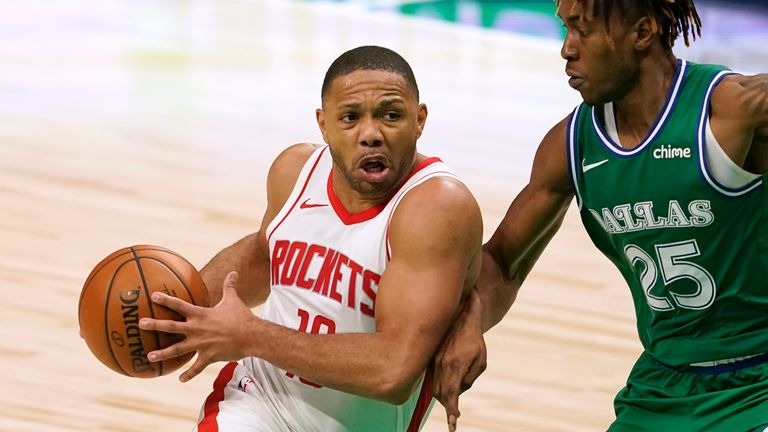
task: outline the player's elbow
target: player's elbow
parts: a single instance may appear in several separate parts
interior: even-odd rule
[[[375,398],[393,405],[401,405],[409,400],[415,389],[418,380],[413,378],[408,374],[398,373],[392,370],[392,373],[387,374],[377,387]]]
[[[412,393],[412,388],[410,387],[403,386],[396,388],[385,388],[381,390],[377,396],[377,399],[388,403],[396,406],[401,405],[408,401]]]

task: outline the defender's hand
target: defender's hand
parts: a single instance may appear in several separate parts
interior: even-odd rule
[[[486,362],[487,352],[482,330],[480,303],[476,293],[472,291],[460,314],[436,353],[433,362],[433,391],[434,395],[446,410],[449,431],[455,431],[460,413],[458,401],[460,394],[469,389],[486,368]]]

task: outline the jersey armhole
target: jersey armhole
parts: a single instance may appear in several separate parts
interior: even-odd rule
[[[318,164],[328,148],[327,144],[315,150],[310,156],[302,168],[291,193],[286,202],[272,221],[267,228],[267,243],[269,244],[272,235],[276,229],[280,226],[297,204],[307,187],[309,181],[316,169]]]
[[[747,172],[733,162],[724,152],[715,138],[711,131],[709,118],[711,114],[711,98],[715,88],[726,76],[733,74],[730,70],[723,70],[716,74],[711,81],[707,89],[700,112],[701,112],[696,136],[700,171],[706,182],[717,192],[728,197],[737,197],[746,194],[759,187],[762,183],[762,176],[756,175],[750,178],[753,174]]]
[[[567,155],[568,177],[574,192],[579,210],[581,211],[582,207],[582,199],[578,184],[578,178],[580,174],[578,160],[579,151],[577,138],[578,134],[578,121],[581,111],[585,104],[581,102],[573,111],[567,126],[566,135],[566,149]]]

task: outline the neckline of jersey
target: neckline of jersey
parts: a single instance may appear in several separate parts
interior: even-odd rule
[[[335,192],[333,186],[333,170],[329,172],[327,183],[327,192],[330,204],[336,214],[345,225],[351,225],[367,221],[375,217],[381,213],[395,195],[397,191],[387,200],[383,202],[356,213],[352,213],[348,211]],[[432,164],[438,162],[442,162],[440,158],[436,157],[428,157],[417,165],[409,174],[398,189],[399,190],[417,173]]]
[[[653,125],[646,136],[640,144],[630,149],[626,149],[612,139],[606,131],[604,126],[598,119],[597,111],[598,106],[591,106],[592,122],[596,132],[601,141],[608,150],[621,157],[628,157],[636,155],[644,150],[660,133],[666,124],[677,102],[684,81],[685,73],[687,66],[687,61],[681,59],[677,59],[676,64],[676,71],[673,79],[674,83],[668,91],[665,102]],[[599,108],[603,109],[605,105],[600,105]]]

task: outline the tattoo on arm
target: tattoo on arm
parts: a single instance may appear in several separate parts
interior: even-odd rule
[[[762,117],[761,124],[768,124],[768,74],[762,74],[751,77],[743,83],[742,103],[741,108],[748,112],[754,113],[758,119]]]

